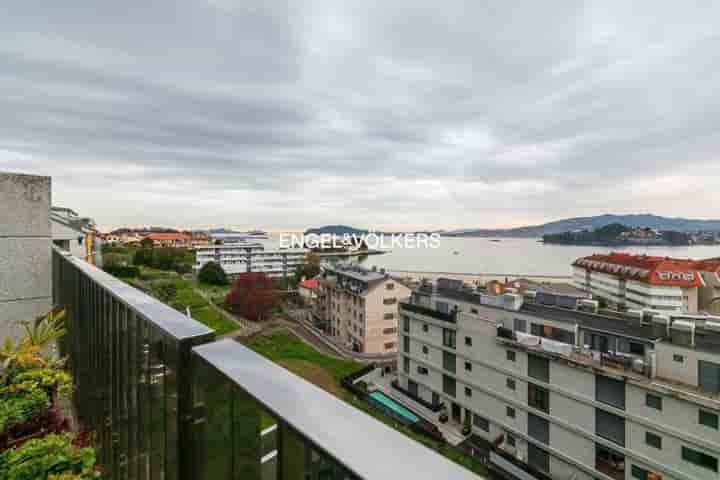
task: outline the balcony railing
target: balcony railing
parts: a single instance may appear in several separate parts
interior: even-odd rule
[[[191,382],[189,378],[191,347],[214,339],[213,331],[97,268],[56,249],[53,253],[53,294],[54,304],[65,308],[67,333],[60,345],[61,352],[68,357],[76,388],[74,399],[79,422],[96,433],[98,456],[106,479],[186,479],[192,456],[179,452],[190,452],[193,403]]]
[[[454,312],[448,313],[444,313],[433,309],[418,305],[406,302],[399,302],[400,308],[408,311],[422,315],[428,316],[437,320],[452,323],[456,323],[456,316]]]
[[[473,474],[232,340],[214,341],[213,331],[98,269],[56,250],[53,254],[53,289],[55,305],[65,306],[68,332],[60,347],[67,354],[77,387],[74,398],[80,422],[95,432],[104,479],[131,480],[192,480],[219,479],[266,480],[365,479],[410,478],[414,480],[479,478]]]

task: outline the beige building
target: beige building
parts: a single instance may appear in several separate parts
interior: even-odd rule
[[[318,294],[314,310],[317,323],[322,326],[329,335],[335,338],[348,348],[362,353],[375,354],[393,353],[397,351],[398,309],[398,302],[410,295],[410,289],[381,270],[368,270],[357,267],[326,267],[319,277]]]

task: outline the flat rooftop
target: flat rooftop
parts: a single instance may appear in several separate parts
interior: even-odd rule
[[[325,272],[338,275],[343,276],[366,283],[369,283],[385,279],[387,275],[380,271],[366,269],[359,267],[347,267],[327,266],[325,267]]]

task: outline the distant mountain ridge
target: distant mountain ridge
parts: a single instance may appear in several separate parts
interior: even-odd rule
[[[454,237],[510,237],[539,238],[547,234],[554,234],[578,230],[590,230],[616,223],[625,225],[629,227],[647,227],[659,230],[669,230],[681,232],[710,231],[720,231],[720,220],[692,219],[677,217],[666,217],[650,214],[632,214],[626,215],[604,214],[604,215],[563,219],[538,225],[504,229],[464,229],[441,232],[443,236]]]

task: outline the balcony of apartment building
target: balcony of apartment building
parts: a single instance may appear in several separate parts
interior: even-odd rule
[[[474,474],[232,340],[215,340],[214,331],[86,262],[51,246],[49,236],[42,238],[48,255],[34,255],[25,262],[48,263],[33,268],[47,277],[38,288],[50,290],[45,305],[65,309],[66,334],[58,344],[59,351],[68,357],[68,365],[74,381],[73,404],[78,422],[93,433],[104,479],[218,480],[223,479],[264,480],[364,479],[411,478],[418,480],[444,478],[477,478]],[[13,278],[20,272],[1,270],[0,284],[13,286]],[[21,222],[32,225],[34,217],[17,218]],[[43,208],[26,208],[33,215]]]
[[[451,323],[456,323],[456,312],[452,311],[447,313],[441,312],[435,309],[423,306],[408,300],[399,302],[400,314],[404,311],[426,316],[441,321]]]
[[[560,361],[579,368],[591,369],[604,369],[610,372],[643,381],[647,381],[652,373],[651,356],[644,356],[606,352],[595,350],[556,340],[542,336],[513,331],[514,330],[498,325],[496,340],[502,344],[531,353],[536,353],[554,360]]]

